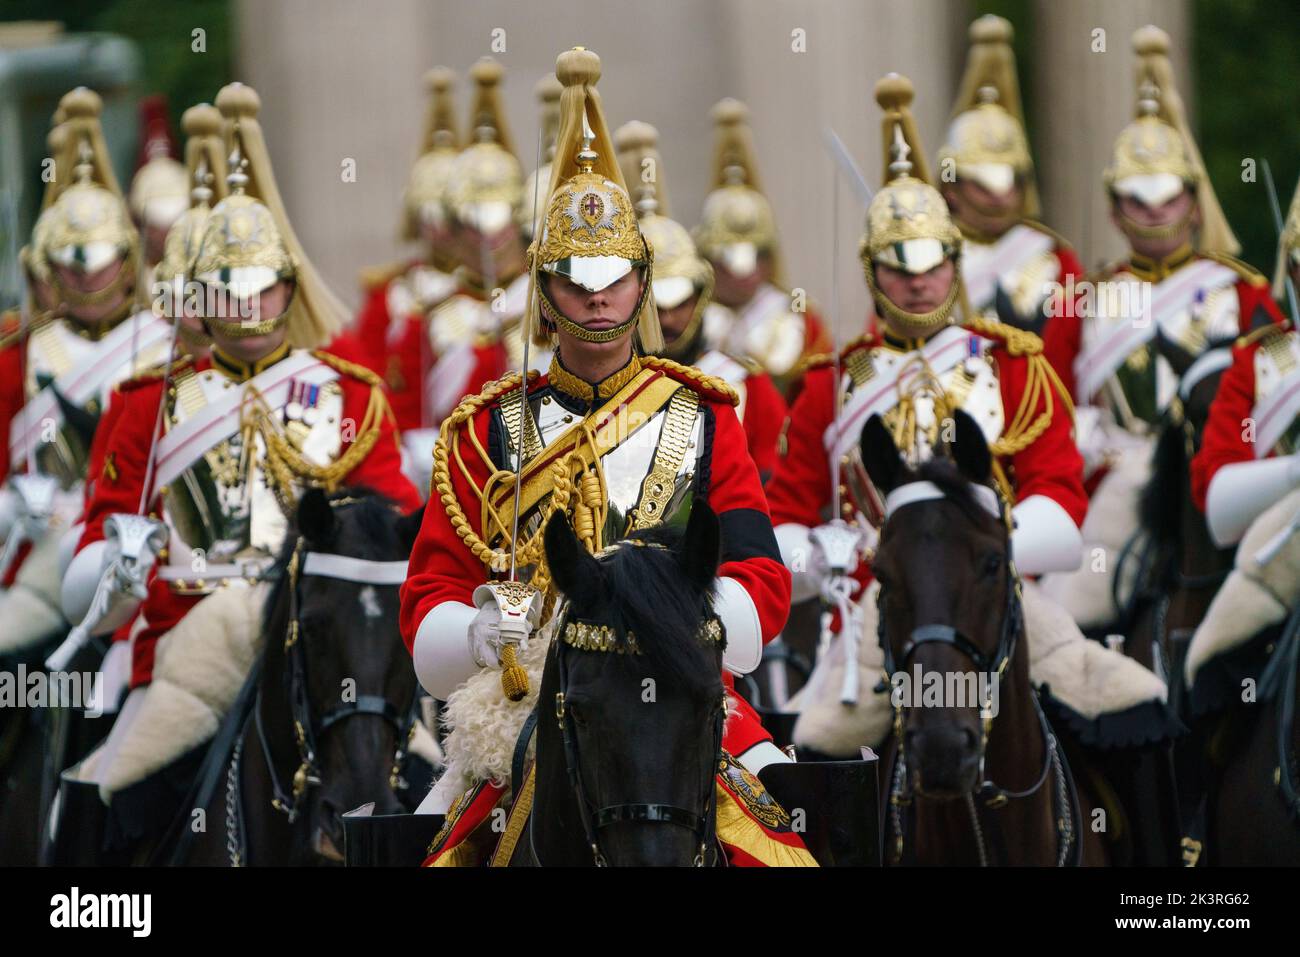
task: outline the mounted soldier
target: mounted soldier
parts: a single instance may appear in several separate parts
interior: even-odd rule
[[[265,577],[281,551],[290,515],[307,487],[367,486],[405,509],[417,505],[419,496],[401,474],[394,422],[379,379],[367,370],[315,349],[337,330],[345,313],[318,276],[287,220],[257,118],[260,102],[253,89],[233,83],[217,95],[230,155],[229,194],[208,213],[187,278],[202,287],[203,325],[213,341],[210,358],[182,358],[121,385],[105,470],[88,505],[84,532],[63,584],[63,609],[82,634],[107,634],[130,620],[131,691],[108,739],[65,783],[64,823],[109,803],[117,843],[129,844],[160,824],[177,783],[160,772],[204,746],[242,683],[258,648]]]
[[[757,473],[735,412],[736,395],[724,382],[655,355],[663,346],[653,296],[653,252],[640,230],[615,157],[595,85],[601,66],[595,54],[580,48],[560,55],[555,73],[563,84],[561,126],[544,216],[530,254],[532,292],[527,317],[532,343],[555,350],[547,373],[522,384],[518,373],[499,380],[463,403],[444,424],[435,455],[434,489],[402,592],[402,629],[423,686],[450,705],[449,768],[422,808],[448,817],[430,863],[467,863],[468,834],[478,832],[508,788],[512,749],[537,699],[536,690],[557,618],[556,593],[543,548],[544,521],[557,512],[569,517],[583,550],[598,554],[637,532],[686,521],[694,502],[706,502],[717,515],[723,544],[711,608],[727,638],[722,663],[729,672],[744,673],[758,665],[763,643],[780,630],[788,608],[788,573],[780,563]],[[730,693],[722,748],[735,757],[717,777],[731,809],[772,804],[753,774],[783,757],[745,703]],[[723,820],[753,822],[752,812],[724,816],[720,810],[718,838],[747,845],[757,861],[812,862],[787,825],[724,833]]]
[[[704,313],[704,333],[708,346],[757,361],[787,397],[802,370],[802,361],[827,350],[831,344],[822,319],[806,302],[798,302],[783,286],[782,262],[773,210],[762,189],[746,106],[735,99],[723,99],[712,110],[716,138],[713,162],[712,190],[706,197],[700,221],[692,233],[698,249],[714,270],[715,286],[711,302]]]
[[[714,283],[712,266],[699,255],[687,229],[672,218],[667,206],[663,164],[657,148],[658,133],[651,125],[634,120],[617,129],[614,138],[625,180],[633,190],[641,232],[655,252],[655,276],[652,290],[665,342],[661,355],[676,362],[698,368],[707,375],[724,380],[741,399],[736,410],[747,435],[749,452],[765,482],[775,466],[778,439],[787,413],[786,404],[767,373],[754,360],[709,347],[705,341],[703,315],[709,305]]]
[[[1060,314],[1045,328],[1045,351],[1077,405],[1077,436],[1093,507],[1083,535],[1088,552],[1102,556],[1101,574],[1091,567],[1044,581],[1044,588],[1085,628],[1103,633],[1124,628],[1114,586],[1122,549],[1138,529],[1137,495],[1150,476],[1155,431],[1171,404],[1176,411],[1195,384],[1221,372],[1228,362],[1225,347],[1237,337],[1281,320],[1263,276],[1233,257],[1240,249],[1220,206],[1186,118],[1169,60],[1169,36],[1155,26],[1135,31],[1137,106],[1135,119],[1119,133],[1103,178],[1111,203],[1111,220],[1132,247],[1130,257],[1087,276],[1074,301],[1060,301]]]
[[[838,358],[811,368],[791,413],[788,447],[766,489],[783,557],[792,570],[795,601],[820,595],[841,621],[805,689],[787,706],[799,712],[793,743],[832,755],[854,755],[860,746],[879,746],[892,727],[890,685],[871,691],[885,664],[876,642],[877,592],[867,558],[887,513],[912,501],[881,495],[861,463],[863,426],[878,416],[910,468],[946,453],[958,409],[978,426],[991,454],[993,483],[1015,526],[1009,540],[1016,570],[1022,577],[1072,569],[1082,560],[1078,527],[1087,509],[1080,456],[1071,436],[1071,403],[1043,354],[1042,341],[1030,332],[979,316],[964,307],[961,233],[928,176],[910,108],[914,89],[907,79],[892,73],[877,84],[876,97],[884,113],[885,177],[869,207],[859,255],[882,327],[847,345]],[[1024,608],[1030,679],[1037,687],[1047,683],[1061,710],[1090,743],[1116,748],[1158,737],[1167,731],[1163,684],[1139,664],[1084,637],[1063,612],[1026,582]],[[927,495],[926,483],[912,484],[910,494]]]
[[[0,649],[10,651],[33,646],[67,627],[59,610],[59,541],[79,517],[92,447],[113,386],[166,356],[168,326],[138,305],[140,242],[113,174],[99,122],[102,102],[94,92],[80,87],[62,98],[61,156],[55,156],[55,177],[46,196],[47,204],[34,228],[29,263],[35,303],[49,303],[8,330],[0,357],[0,428],[7,437],[8,450],[0,464],[0,476],[9,479],[0,496],[1,577],[6,587],[0,595],[0,607],[8,623]]]
[[[1042,215],[1022,109],[1009,21],[991,14],[978,18],[970,27],[970,51],[945,142],[938,152],[940,190],[963,237],[962,272],[969,302],[977,315],[1042,334],[1047,315],[1045,304],[1058,288],[1081,276],[1082,268],[1070,244],[1037,220]]]

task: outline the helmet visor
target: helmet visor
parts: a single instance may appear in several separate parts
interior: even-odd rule
[[[917,275],[925,273],[936,267],[949,257],[951,250],[938,239],[926,238],[918,238],[895,243],[883,249],[872,257],[874,263],[882,264],[907,273]]]
[[[1186,188],[1185,182],[1178,176],[1172,173],[1155,173],[1128,176],[1114,182],[1114,191],[1120,195],[1134,198],[1150,207],[1159,207],[1176,197]]]
[[[592,292],[596,292],[610,286],[642,263],[615,256],[583,256],[581,257],[569,257],[541,265],[541,269],[550,274],[563,277]]]
[[[695,284],[688,278],[681,275],[653,279],[652,286],[655,303],[659,308],[668,309],[673,309],[685,302],[695,291]]]

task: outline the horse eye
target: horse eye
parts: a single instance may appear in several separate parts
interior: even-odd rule
[[[982,564],[981,572],[984,577],[988,578],[997,577],[1003,566],[1003,556],[999,553],[995,551],[991,551],[985,554]]]

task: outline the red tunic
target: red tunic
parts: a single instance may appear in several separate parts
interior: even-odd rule
[[[703,497],[718,515],[722,531],[723,553],[717,576],[735,579],[745,588],[757,611],[763,642],[771,641],[783,627],[789,610],[791,579],[779,556],[757,470],[745,449],[745,436],[727,395],[701,391],[701,411],[713,421],[704,431],[706,445],[696,477],[707,474]],[[430,610],[446,601],[471,604],[474,587],[488,580],[486,568],[459,539],[439,498],[434,495],[426,508],[423,524],[412,551],[407,578],[401,589],[401,631],[408,648],[412,649],[418,628]],[[733,695],[740,713],[727,722],[724,745],[734,755],[769,737],[750,707]],[[452,489],[475,535],[482,533],[479,497],[458,468],[451,469]],[[487,449],[494,406],[481,409],[467,425]],[[464,459],[474,483],[482,489],[489,475],[479,456],[468,454]],[[530,394],[549,387],[547,376],[539,376],[530,389]],[[659,371],[698,389],[698,384],[674,371]],[[730,686],[730,676],[724,673],[724,682]]]
[[[774,472],[777,464],[779,439],[788,411],[786,402],[767,373],[756,373],[748,376],[744,382],[746,396],[742,423],[747,439],[748,449],[762,480],[766,481]]]
[[[10,471],[9,440],[11,424],[25,404],[23,376],[24,341],[16,340],[0,352],[0,439],[3,443],[3,453],[0,457],[0,483],[7,479]],[[0,327],[0,335],[5,335],[4,327]]]
[[[823,435],[834,419],[835,370],[832,364],[821,364],[808,371],[803,389],[791,410],[786,450],[766,488],[773,525],[796,524],[812,528],[827,520],[832,496],[830,466]],[[1072,418],[1060,396],[1055,397],[1054,416],[1044,432],[1034,442],[1001,464],[1014,485],[1017,502],[1040,493],[1061,505],[1078,526],[1082,524],[1088,504],[1082,481],[1083,462],[1072,437]],[[996,361],[1006,422],[1010,422],[1021,402],[1029,369],[1029,358],[1011,355],[1001,342],[989,352]],[[870,335],[847,347],[844,356],[879,345],[882,340]],[[1034,411],[1036,416],[1045,410],[1046,396]],[[860,581],[865,585],[870,576],[864,569]]]
[[[1090,400],[1090,396],[1078,396],[1074,364],[1082,348],[1083,338],[1083,317],[1078,314],[1077,299],[1060,303],[1059,314],[1048,320],[1044,330],[1044,354],[1054,367],[1071,397],[1082,403]],[[1267,284],[1242,277],[1236,284],[1239,305],[1238,318],[1240,334],[1245,334],[1256,325],[1255,319],[1257,311],[1262,309],[1273,322],[1281,322],[1283,317],[1273,301]]]
[[[1201,446],[1191,463],[1191,494],[1195,506],[1204,513],[1210,483],[1219,469],[1226,465],[1255,460],[1255,446],[1247,437],[1246,422],[1252,418],[1256,399],[1255,355],[1261,344],[1257,335],[1250,341],[1233,347],[1231,366],[1223,373],[1203,431]]]
[[[84,530],[77,550],[103,539],[103,522],[111,513],[136,513],[140,502],[154,426],[164,383],[161,377],[142,377],[120,384],[113,404],[121,408],[114,414],[115,424],[108,443],[114,456],[116,479],[102,474],[88,504]],[[132,688],[150,682],[157,640],[177,624],[200,598],[174,594],[166,582],[154,577],[140,609],[147,623],[137,636],[133,652]],[[408,510],[420,505],[419,494],[400,471],[400,452],[391,416],[381,417],[380,435],[369,455],[344,479],[343,485],[368,487]],[[343,393],[343,417],[363,422],[372,391],[371,383],[342,371],[338,381]],[[149,504],[149,514],[157,518],[163,505],[157,495]],[[211,367],[211,360],[206,357],[194,366],[198,372]]]

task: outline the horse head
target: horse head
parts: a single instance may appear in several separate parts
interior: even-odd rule
[[[539,730],[536,818],[547,799],[548,782],[568,792],[558,828],[549,809],[547,834],[537,834],[534,847],[547,840],[574,849],[568,862],[649,865],[701,863],[713,843],[714,783],[726,705],[720,667],[726,638],[712,613],[712,590],[721,552],[719,519],[703,501],[695,501],[685,531],[665,525],[639,533],[593,556],[581,546],[564,515],[552,516],[545,531],[545,552],[552,579],[567,603],[550,650],[541,689],[543,731]],[[556,846],[540,857],[559,863],[566,851]]]
[[[295,829],[292,854],[296,862],[342,861],[342,813],[365,802],[375,801],[377,815],[403,810],[393,788],[400,785],[398,771],[414,716],[417,682],[398,630],[399,588],[423,510],[404,517],[388,500],[361,491],[331,495],[312,489],[301,498],[283,559],[287,568],[270,602],[264,695],[270,697],[277,685],[288,692],[280,704],[287,709],[299,767],[292,781]],[[290,783],[281,779],[281,791]]]
[[[914,468],[904,460],[886,426],[875,415],[865,424],[860,441],[861,461],[886,502],[886,517],[872,566],[879,585],[879,637],[893,684],[898,740],[917,791],[927,796],[949,798],[971,793],[980,782],[992,714],[996,713],[1002,669],[1022,670],[1027,681],[1027,664],[1013,653],[1020,628],[1017,584],[1011,565],[1009,530],[992,487],[992,455],[977,423],[961,410],[953,416],[954,436],[944,456],[937,456]]]

